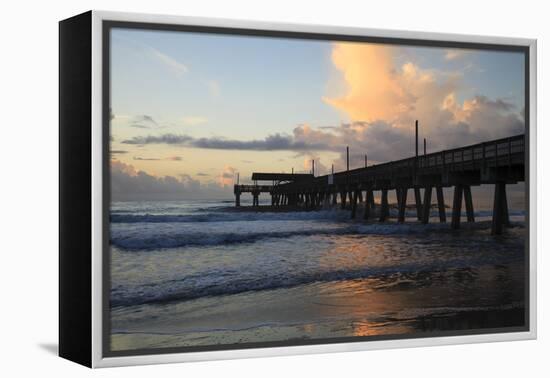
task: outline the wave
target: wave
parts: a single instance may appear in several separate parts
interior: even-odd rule
[[[326,236],[397,235],[425,234],[436,231],[439,233],[452,232],[448,223],[432,223],[427,225],[415,223],[406,224],[388,223],[380,223],[362,224],[346,223],[344,224],[328,224],[323,227],[310,226],[294,227],[290,224],[285,228],[277,230],[268,227],[257,231],[242,232],[242,230],[235,232],[223,232],[205,229],[201,231],[178,230],[177,228],[165,229],[166,233],[161,233],[154,229],[128,232],[120,231],[111,233],[111,245],[125,251],[150,251],[162,249],[178,248],[194,246],[214,246],[256,242],[269,239],[285,239],[293,237]],[[466,223],[462,225],[462,231],[480,231],[490,229],[491,225],[490,221],[482,221],[470,224]],[[511,228],[523,228],[524,224],[520,222],[512,222]]]
[[[218,280],[203,275],[186,277],[180,280],[167,281],[159,284],[142,285],[136,293],[125,292],[119,288],[113,288],[111,295],[111,307],[150,304],[159,304],[177,301],[182,301],[214,296],[231,295],[252,291],[272,290],[319,282],[327,282],[358,279],[386,275],[403,271],[409,271],[419,270],[418,266],[412,266],[407,267],[393,268],[363,269],[343,271],[312,272],[294,276],[281,274],[271,277],[263,275],[256,278],[238,278]]]
[[[241,243],[251,243],[263,239],[274,238],[278,239],[299,236],[326,235],[343,235],[356,233],[354,227],[338,229],[327,229],[323,230],[315,229],[292,231],[279,231],[267,232],[245,233],[246,234],[229,232],[225,233],[195,232],[196,233],[174,233],[168,236],[164,235],[152,236],[142,234],[138,235],[117,237],[115,236],[111,238],[111,245],[126,250],[151,250],[173,248],[192,246],[209,246],[222,245]]]
[[[195,300],[200,298],[242,294],[248,292],[253,292],[282,289],[286,289],[309,284],[355,280],[373,278],[387,283],[372,287],[376,290],[391,290],[405,283],[409,285],[431,285],[435,279],[441,280],[445,274],[449,273],[448,279],[454,279],[454,273],[464,270],[471,271],[477,266],[495,263],[492,259],[480,257],[476,259],[450,259],[444,262],[428,264],[422,263],[410,263],[397,266],[372,268],[368,267],[347,270],[300,272],[293,274],[277,274],[272,276],[264,274],[245,275],[245,274],[228,276],[217,273],[191,275],[179,280],[172,280],[130,288],[116,287],[112,289],[110,302],[112,307],[118,307],[151,304],[162,304],[179,301]],[[506,256],[499,256],[499,264],[516,261],[521,264],[521,257],[514,253]]]
[[[234,212],[214,211],[210,208],[208,212],[200,212],[188,214],[143,214],[111,213],[110,219],[111,223],[181,223],[204,222],[220,222],[243,221],[269,221],[302,220],[345,219],[349,218],[349,213],[342,211],[335,210],[288,212],[275,212],[271,213],[265,212],[261,213],[251,212]]]
[[[195,210],[195,212],[186,214],[134,214],[126,212],[112,211],[110,218],[110,223],[183,223],[206,222],[260,221],[312,220],[349,220],[349,210],[339,210],[335,209],[331,210],[311,211],[283,212],[240,212],[224,211],[224,207],[218,208],[200,208]],[[475,212],[474,216],[478,218],[492,217],[492,210],[481,210]],[[510,211],[509,216],[525,216],[525,211]],[[406,217],[416,217],[416,211],[406,211]],[[435,218],[439,216],[437,210],[432,210],[430,216]],[[392,216],[396,216],[397,211],[393,208],[390,212]],[[448,212],[446,216],[450,217],[452,213]],[[462,216],[467,216],[463,211]]]

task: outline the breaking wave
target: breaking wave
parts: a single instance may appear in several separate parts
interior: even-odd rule
[[[267,221],[302,220],[345,219],[349,218],[349,212],[334,210],[323,210],[321,211],[299,212],[251,212],[213,211],[201,213],[181,214],[168,215],[144,214],[112,213],[110,218],[111,223],[182,223],[205,222],[221,222],[244,221]]]

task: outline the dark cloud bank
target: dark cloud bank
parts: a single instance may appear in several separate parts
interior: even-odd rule
[[[220,187],[217,183],[202,184],[197,180],[193,179],[190,175],[183,174],[178,177],[169,176],[157,177],[151,175],[143,171],[135,170],[133,166],[121,162],[114,159],[111,163],[111,192],[112,200],[117,201],[152,200],[171,200],[194,199],[228,199],[232,198],[232,186]]]

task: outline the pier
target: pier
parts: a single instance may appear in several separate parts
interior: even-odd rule
[[[236,206],[240,206],[240,194],[247,192],[253,194],[253,206],[259,206],[259,194],[269,193],[273,207],[289,207],[310,210],[316,210],[328,206],[339,206],[343,209],[349,209],[351,218],[361,217],[366,220],[373,219],[375,215],[374,192],[380,192],[380,201],[378,211],[378,221],[383,222],[389,218],[388,191],[395,191],[398,211],[397,222],[405,222],[405,212],[409,198],[414,206],[418,221],[428,224],[432,205],[432,195],[434,191],[440,222],[447,223],[443,188],[454,187],[450,226],[454,229],[460,228],[462,208],[465,208],[467,222],[474,222],[474,208],[472,198],[471,187],[486,184],[494,184],[494,193],[492,227],[492,234],[499,235],[509,223],[508,206],[506,192],[506,185],[525,181],[525,135],[519,135],[458,148],[426,154],[426,141],[424,141],[424,155],[418,155],[418,131],[416,137],[416,152],[414,157],[368,166],[365,154],[365,167],[349,170],[349,147],[347,151],[347,170],[326,175],[275,173],[252,173],[253,185],[235,185]],[[363,214],[358,214],[358,202],[364,202]],[[271,185],[257,185],[257,181],[271,181]]]
[[[259,195],[262,193],[269,193],[272,197],[272,206],[278,206],[283,205],[281,196],[274,192],[275,187],[285,183],[305,181],[311,181],[315,178],[313,174],[298,174],[290,173],[292,174],[278,173],[253,173],[252,178],[254,185],[234,185],[235,204],[238,208],[240,205],[240,197],[242,193],[251,193],[253,197],[253,201],[252,206],[259,206]],[[273,185],[258,185],[257,181],[271,181]]]

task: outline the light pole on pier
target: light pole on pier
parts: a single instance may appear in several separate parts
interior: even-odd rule
[[[415,123],[415,156],[417,159],[418,155],[418,120],[416,120]]]
[[[427,152],[426,143],[426,138],[424,138],[424,155],[425,157],[427,153],[426,150]]]

